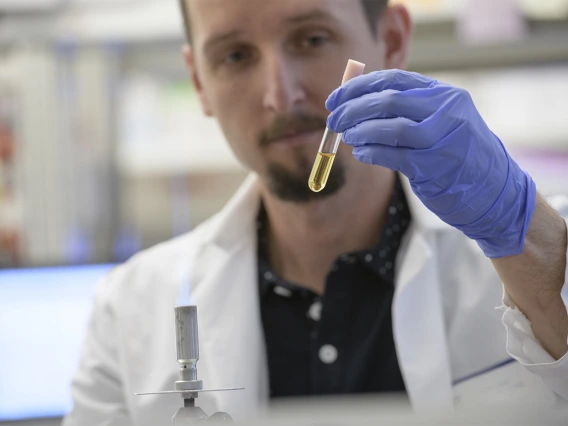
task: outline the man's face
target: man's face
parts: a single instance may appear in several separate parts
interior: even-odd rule
[[[232,149],[243,164],[258,174],[272,192],[283,199],[298,202],[307,201],[336,192],[342,185],[356,166],[349,149],[344,146],[338,152],[327,188],[317,195],[308,189],[307,182],[323,133],[328,113],[325,107],[325,101],[330,93],[339,86],[348,58],[367,63],[367,71],[382,69],[381,43],[372,36],[359,0],[189,0],[192,30],[192,47],[190,60],[193,64],[196,85],[206,112],[216,117]]]

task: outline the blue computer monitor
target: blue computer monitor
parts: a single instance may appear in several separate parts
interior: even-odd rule
[[[0,421],[63,416],[71,407],[70,382],[79,360],[80,352],[92,306],[96,284],[115,265],[90,265],[84,266],[0,270]]]

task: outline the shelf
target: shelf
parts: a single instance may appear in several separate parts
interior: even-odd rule
[[[466,46],[456,41],[455,23],[451,22],[439,22],[417,26],[409,65],[409,69],[421,72],[427,72],[441,70],[466,70],[496,68],[539,64],[568,62],[568,21],[560,21],[538,22],[534,21],[529,23],[529,35],[523,40],[511,43],[503,43],[492,45]]]

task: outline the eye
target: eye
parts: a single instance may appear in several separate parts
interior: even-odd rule
[[[318,30],[310,30],[306,31],[301,31],[295,34],[294,41],[294,47],[300,51],[302,51],[305,53],[314,53],[327,46],[332,40],[332,35],[328,31]]]
[[[326,43],[327,42],[327,38],[321,35],[315,35],[308,37],[304,40],[303,44],[307,47],[318,47]]]
[[[225,57],[225,62],[228,64],[237,64],[241,62],[247,58],[248,57],[246,52],[242,50],[238,50],[230,53]]]

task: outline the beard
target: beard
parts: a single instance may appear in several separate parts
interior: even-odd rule
[[[333,195],[339,191],[344,185],[346,180],[344,167],[337,157],[332,168],[325,188],[319,192],[313,192],[308,186],[308,182],[313,164],[308,161],[304,156],[297,159],[298,165],[298,170],[293,171],[280,164],[274,163],[269,164],[267,170],[267,181],[269,191],[278,198],[283,201],[298,203],[306,203],[323,199]]]

